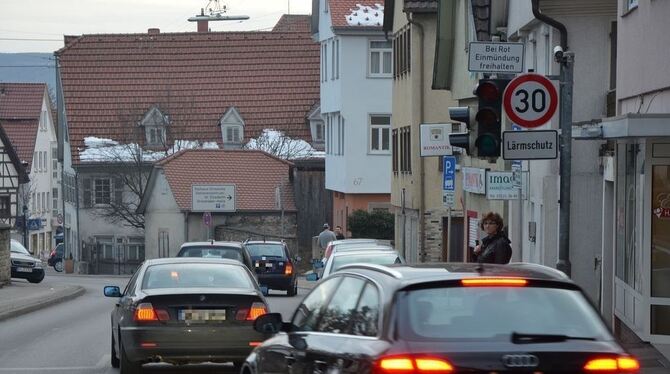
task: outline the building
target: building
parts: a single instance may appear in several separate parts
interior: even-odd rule
[[[293,186],[293,164],[261,151],[249,150],[183,150],[154,164],[147,186],[147,190],[137,210],[145,216],[145,258],[171,257],[177,253],[182,243],[190,241],[263,239],[272,240],[284,240],[294,250],[297,246],[297,220]]]
[[[311,39],[309,16],[285,15],[272,30],[265,32],[208,32],[205,26],[200,32],[178,33],[162,33],[156,28],[145,34],[87,35],[66,38],[65,47],[56,52],[63,102],[63,123],[72,154],[74,192],[79,201],[78,241],[87,245],[85,253],[103,257],[106,262],[120,264],[142,251],[137,246],[144,242],[144,216],[136,213],[153,163],[182,149],[201,148],[238,149],[272,129],[281,132],[285,138],[305,141],[318,149],[323,142],[311,118],[318,118],[319,85],[318,48]],[[125,271],[117,266],[115,272]],[[91,262],[95,258],[82,258]]]
[[[29,173],[30,182],[22,186],[17,214],[23,217],[23,205],[27,210],[25,215],[28,220],[26,224],[28,231],[26,247],[37,257],[46,258],[54,247],[56,233],[62,225],[60,183],[61,179],[57,151],[57,137],[51,99],[48,94],[47,85],[43,83],[0,83],[0,121],[21,162]],[[21,224],[14,235],[21,241],[23,228]]]
[[[312,29],[313,37],[321,47],[320,106],[322,121],[317,125],[325,135],[326,147],[326,188],[333,192],[333,226],[341,226],[346,233],[348,216],[355,210],[389,209],[391,172],[391,89],[393,61],[391,41],[386,38],[382,30],[384,15],[383,1],[328,0],[313,0]]]
[[[447,238],[449,218],[448,209],[443,205],[442,186],[442,157],[420,157],[420,124],[449,123],[448,107],[455,106],[456,102],[448,91],[433,90],[431,86],[435,58],[438,0],[409,1],[387,0],[383,30],[392,36],[394,63],[393,75],[392,122],[392,157],[391,200],[395,216],[395,245],[409,262],[426,261],[463,261],[463,251],[456,248],[462,247],[464,228],[464,212],[459,188],[456,192],[456,204],[452,210],[451,226],[451,237]],[[458,174],[457,187],[461,183]],[[447,253],[450,245],[453,253]],[[458,130],[460,125],[454,125],[454,129]]]

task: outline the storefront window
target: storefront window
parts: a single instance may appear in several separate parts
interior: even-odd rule
[[[651,297],[670,297],[670,165],[655,165],[652,169],[652,209],[651,232]],[[670,314],[665,313],[666,316],[670,316]]]
[[[637,218],[636,211],[637,181],[638,170],[637,155],[639,146],[635,144],[618,144],[618,155],[617,173],[618,177],[616,222],[617,226],[616,243],[616,276],[637,291],[641,291],[641,285],[637,272],[640,255],[637,242]]]

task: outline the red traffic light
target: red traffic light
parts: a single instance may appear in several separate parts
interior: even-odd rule
[[[481,99],[488,101],[495,101],[501,97],[501,93],[494,81],[481,81],[477,87],[476,91],[476,95]]]

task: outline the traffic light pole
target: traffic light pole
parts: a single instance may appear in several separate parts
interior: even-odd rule
[[[570,247],[570,217],[571,195],[571,162],[572,128],[572,108],[573,84],[574,54],[570,52],[565,52],[560,61],[560,113],[559,120],[561,132],[560,139],[561,148],[560,157],[560,195],[559,240],[559,251],[558,256],[557,269],[563,271],[566,275],[571,276],[571,265],[569,257]]]

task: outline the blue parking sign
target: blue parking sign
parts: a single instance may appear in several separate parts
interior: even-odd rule
[[[456,158],[452,156],[443,156],[443,191],[455,191],[455,176],[456,162]]]

